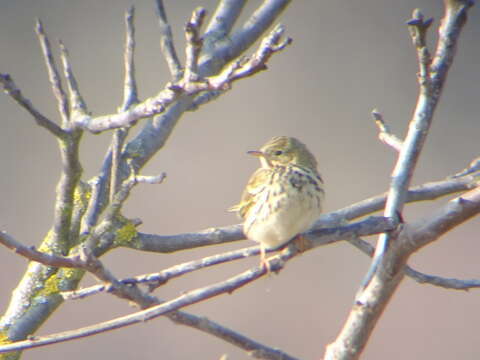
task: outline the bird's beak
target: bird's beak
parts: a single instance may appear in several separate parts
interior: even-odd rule
[[[255,150],[251,150],[253,151],[247,151],[247,154],[257,157],[263,157],[266,155],[263,152]]]

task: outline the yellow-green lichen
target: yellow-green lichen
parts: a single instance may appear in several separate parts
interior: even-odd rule
[[[58,276],[58,273],[56,273],[52,275],[45,281],[45,284],[44,286],[38,293],[39,296],[49,296],[60,293],[59,286],[59,282],[60,280]]]
[[[75,207],[82,208],[86,208],[91,197],[91,190],[90,186],[86,183],[80,181],[78,185],[76,186],[73,197],[73,202]]]
[[[13,342],[9,339],[8,334],[6,330],[2,331],[0,331],[0,345],[5,345],[10,343]]]
[[[85,272],[85,271],[81,269],[71,268],[62,268],[61,271],[61,276],[64,280],[69,282],[74,281],[80,281],[83,276]]]
[[[137,234],[137,231],[135,226],[132,222],[128,221],[122,225],[116,232],[115,241],[115,246],[124,246],[130,244]]]

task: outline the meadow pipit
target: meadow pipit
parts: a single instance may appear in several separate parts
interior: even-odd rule
[[[229,209],[237,212],[244,221],[244,233],[250,239],[260,243],[261,249],[261,264],[269,270],[269,265],[265,255],[265,249],[275,250],[285,245],[296,236],[308,230],[319,216],[321,212],[324,195],[324,189],[323,182],[317,170],[317,162],[315,158],[303,143],[292,137],[281,136],[273,138],[258,151],[251,151],[247,153],[259,157],[262,166],[253,173],[243,193],[240,203]]]

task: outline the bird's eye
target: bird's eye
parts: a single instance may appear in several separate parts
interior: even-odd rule
[[[283,151],[279,150],[278,150],[274,152],[274,155],[278,156],[283,154]]]

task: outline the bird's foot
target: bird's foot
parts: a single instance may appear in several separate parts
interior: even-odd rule
[[[302,253],[311,248],[312,248],[312,242],[305,237],[304,235],[300,234],[299,234],[293,239],[292,243],[295,247],[299,253]]]

